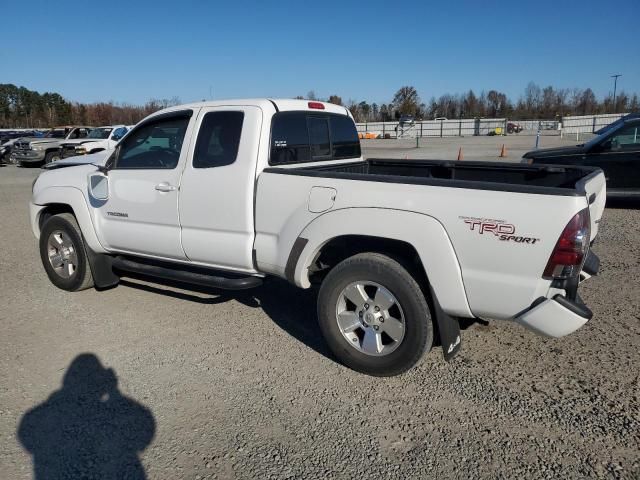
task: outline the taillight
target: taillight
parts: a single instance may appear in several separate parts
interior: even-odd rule
[[[590,234],[590,218],[588,209],[584,209],[575,215],[570,221],[564,229],[550,257],[543,274],[543,278],[554,279],[565,279],[577,276],[580,272],[589,246]]]
[[[319,102],[308,102],[308,107],[312,109],[319,109],[323,110],[325,109],[324,104],[323,104]]]

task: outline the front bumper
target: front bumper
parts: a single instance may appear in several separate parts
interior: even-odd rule
[[[22,163],[39,162],[44,161],[46,152],[45,151],[31,150],[24,151],[13,151],[11,157],[14,163]]]
[[[539,334],[555,338],[564,336],[574,332],[586,324],[593,317],[593,313],[582,301],[577,292],[579,280],[575,278],[575,281],[567,282],[565,289],[566,295],[556,294],[551,298],[541,297],[534,301],[531,307],[516,317],[514,321]],[[579,279],[584,281],[591,276],[597,275],[600,264],[598,257],[590,251],[589,252]]]

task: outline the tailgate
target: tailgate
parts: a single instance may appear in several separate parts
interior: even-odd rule
[[[591,224],[591,236],[590,241],[593,241],[597,235],[599,223],[604,211],[606,200],[606,182],[604,174],[601,170],[597,170],[580,181],[577,186],[579,188],[583,186],[589,205]]]

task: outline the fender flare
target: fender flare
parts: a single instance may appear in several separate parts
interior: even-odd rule
[[[34,219],[34,229],[38,228],[36,237],[39,237],[39,219],[44,209],[47,205],[54,204],[61,204],[68,205],[72,209],[87,245],[94,253],[108,253],[101,244],[97,236],[85,198],[82,192],[78,188],[67,186],[52,186],[44,189],[36,194],[32,201],[35,205],[41,207],[37,213],[37,218]]]
[[[303,229],[293,247],[290,258],[293,283],[302,288],[310,288],[308,270],[323,246],[334,238],[347,235],[361,235],[398,240],[411,244],[417,252],[429,279],[429,283],[443,311],[453,316],[473,318],[468,302],[463,282],[461,270],[454,248],[445,229],[439,221],[427,215],[409,211],[379,208],[350,208],[331,211],[316,218]]]

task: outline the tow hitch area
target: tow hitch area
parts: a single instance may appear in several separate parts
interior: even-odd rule
[[[598,274],[600,266],[600,260],[598,256],[590,250],[585,261],[580,274],[580,280],[581,282],[588,279],[592,276],[596,276]]]

